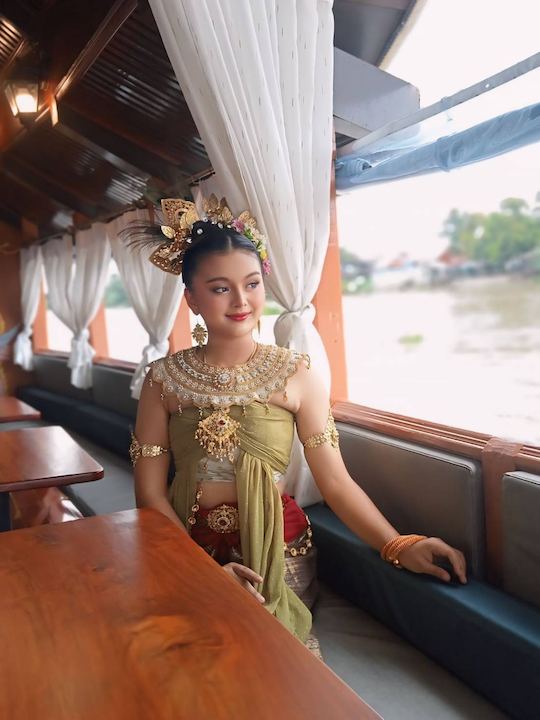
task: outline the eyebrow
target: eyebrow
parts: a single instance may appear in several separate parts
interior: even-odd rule
[[[207,280],[206,283],[208,283],[216,281],[222,281],[229,282],[229,279],[225,277],[215,277]],[[244,279],[245,280],[255,275],[261,276],[259,271],[254,271],[246,276]]]

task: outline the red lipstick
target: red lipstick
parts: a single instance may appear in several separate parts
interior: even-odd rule
[[[249,317],[251,313],[247,313],[230,315],[227,315],[228,318],[235,321],[242,321]]]

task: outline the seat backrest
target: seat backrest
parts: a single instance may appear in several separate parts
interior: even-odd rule
[[[92,390],[88,389],[84,390],[77,388],[71,384],[71,370],[67,367],[67,358],[50,355],[36,354],[34,357],[35,368],[34,373],[37,385],[42,388],[59,394],[63,396],[79,400],[92,401]]]
[[[115,411],[134,420],[136,415],[137,405],[137,400],[131,397],[130,388],[130,384],[133,376],[132,372],[109,367],[104,365],[94,365],[92,370],[93,386],[93,398],[95,403],[100,407]]]
[[[484,577],[485,528],[482,479],[480,465],[469,459],[400,440],[344,423],[338,423],[341,451],[349,472],[401,534],[415,533],[439,537],[464,552],[470,569],[476,577]]]
[[[540,606],[540,475],[524,472],[516,471],[505,474],[502,481],[502,514],[503,574],[502,583],[505,590],[521,599]]]

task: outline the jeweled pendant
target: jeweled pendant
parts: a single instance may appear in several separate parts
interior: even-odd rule
[[[215,410],[206,418],[199,421],[195,437],[208,454],[213,456],[220,460],[227,458],[232,462],[234,459],[234,452],[239,444],[239,439],[237,433],[241,425],[230,416],[228,409],[219,409]]]

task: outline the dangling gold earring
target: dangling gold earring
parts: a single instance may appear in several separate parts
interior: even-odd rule
[[[194,340],[199,347],[203,347],[207,339],[208,335],[207,329],[201,323],[197,322],[191,334]]]
[[[257,322],[257,326],[258,340],[260,340],[261,330],[261,323],[260,318]]]

